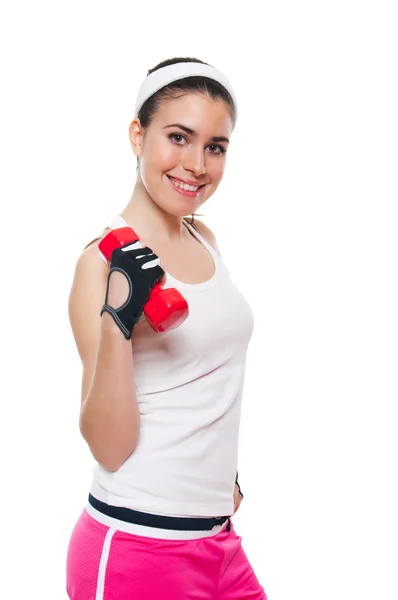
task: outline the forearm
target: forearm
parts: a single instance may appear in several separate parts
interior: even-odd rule
[[[102,317],[100,339],[93,379],[87,395],[83,402],[80,417],[80,430],[90,449],[95,459],[105,468],[111,471],[116,471],[131,453],[134,449],[138,440],[140,420],[139,411],[135,391],[133,360],[131,342],[125,338],[109,314],[104,313]]]

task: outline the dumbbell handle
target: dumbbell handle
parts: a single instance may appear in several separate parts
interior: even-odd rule
[[[155,332],[164,332],[178,327],[188,317],[188,306],[186,301],[180,293],[176,289],[172,288],[164,289],[160,283],[156,283],[153,287],[150,293],[149,298],[144,308],[144,313],[150,325]],[[113,250],[135,242],[140,243],[139,238],[132,228],[128,227],[124,227],[112,230],[100,241],[98,246],[100,254],[103,259],[108,265],[110,263]],[[157,298],[158,294],[162,294]]]

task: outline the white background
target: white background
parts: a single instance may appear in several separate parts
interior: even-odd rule
[[[93,461],[78,431],[80,364],[68,322],[67,303],[75,262],[83,246],[128,203],[134,182],[135,165],[127,134],[137,89],[148,69],[169,56],[195,56],[223,70],[235,86],[241,109],[223,184],[204,208],[204,221],[215,230],[226,263],[254,309],[256,325],[249,353],[240,442],[240,481],[246,497],[234,521],[245,549],[270,600],[398,600],[397,427],[398,290],[397,285],[397,23],[392,2],[317,1],[223,2],[165,2],[158,5],[123,1],[15,1],[2,4],[0,16],[1,84],[1,154],[2,268],[1,537],[2,554],[1,597],[15,599],[65,600],[65,555],[70,533],[87,499]]]

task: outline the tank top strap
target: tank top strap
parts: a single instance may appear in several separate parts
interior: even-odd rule
[[[116,229],[126,227],[128,227],[128,225],[124,219],[119,215],[117,215],[107,226],[106,228],[112,229]]]
[[[184,219],[184,223],[187,228],[193,236],[197,238],[206,248],[210,253],[216,261],[220,262],[220,257],[219,255],[203,236],[195,227],[185,220]]]

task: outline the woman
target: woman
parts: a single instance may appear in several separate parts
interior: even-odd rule
[[[170,59],[150,70],[138,93],[135,115],[129,131],[132,147],[138,161],[137,178],[132,197],[125,209],[103,232],[101,239],[112,229],[132,227],[141,240],[113,251],[109,267],[101,258],[97,242],[89,244],[78,259],[69,302],[70,321],[83,366],[80,430],[96,461],[88,503],[73,530],[67,556],[67,591],[71,600],[193,599],[258,600],[266,598],[230,521],[242,498],[236,476],[240,411],[247,348],[252,332],[252,312],[231,280],[219,254],[213,232],[191,215],[215,192],[223,176],[228,145],[236,120],[236,99],[228,80],[216,69],[196,59]],[[177,328],[157,334],[142,313],[151,290],[158,281],[166,288],[175,288],[187,299],[189,315]]]

